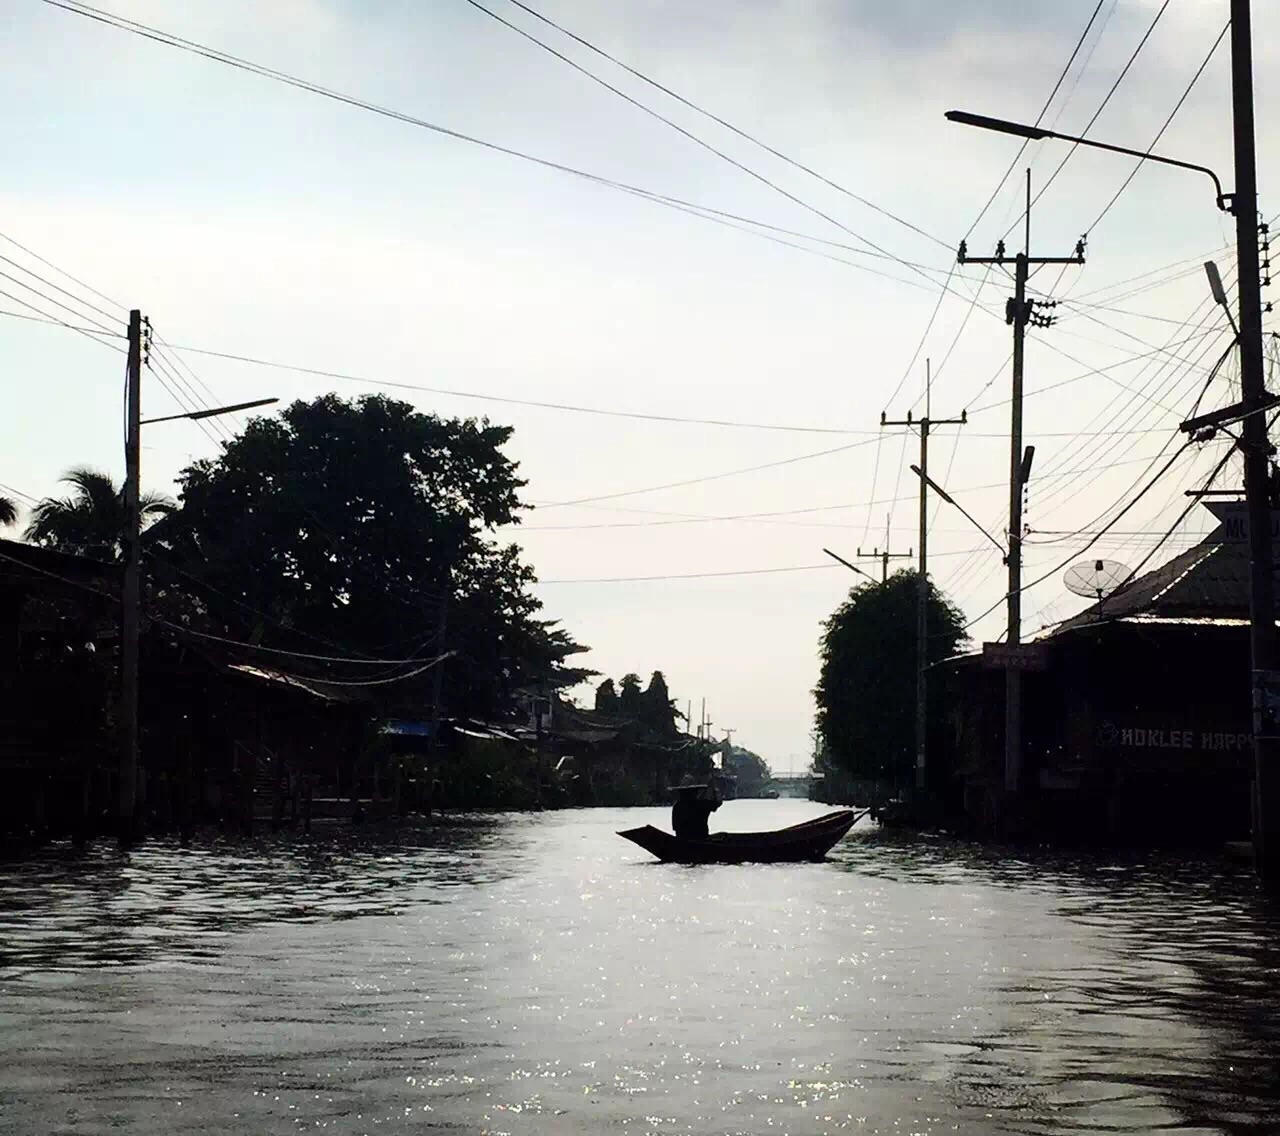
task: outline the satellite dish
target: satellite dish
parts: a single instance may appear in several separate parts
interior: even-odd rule
[[[1074,594],[1099,601],[1113,592],[1129,576],[1130,570],[1123,564],[1114,560],[1097,559],[1084,561],[1068,568],[1064,576],[1065,586]]]

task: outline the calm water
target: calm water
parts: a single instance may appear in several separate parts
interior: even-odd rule
[[[794,1133],[1280,1133],[1280,916],[1266,906],[1245,870],[1148,860],[1009,859],[993,851],[921,840],[890,840],[861,824],[823,865],[685,868],[657,865],[613,831],[666,816],[661,810],[594,810],[457,820],[441,827],[182,849],[157,843],[126,858],[104,848],[79,860],[63,854],[0,869],[0,1128],[4,1133]],[[728,803],[715,818],[725,828],[775,827],[818,814],[820,806],[786,801]]]

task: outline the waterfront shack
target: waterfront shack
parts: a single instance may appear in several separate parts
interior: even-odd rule
[[[1252,772],[1249,643],[1248,549],[1235,507],[1218,505],[1215,510],[1224,521],[1200,542],[1038,638],[1043,668],[1024,675],[1024,753],[1019,798],[1011,800],[1004,790],[1004,673],[985,667],[980,651],[949,662],[942,670],[954,694],[950,739],[942,763],[947,770],[941,790],[970,824],[985,830],[1016,817],[1023,831],[1158,844],[1246,839],[1249,833]]]

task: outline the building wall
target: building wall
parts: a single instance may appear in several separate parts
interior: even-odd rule
[[[1049,670],[1024,676],[1024,808],[1032,829],[1051,836],[1129,841],[1145,844],[1209,843],[1246,838],[1250,830],[1249,788],[1252,775],[1247,628],[1208,625],[1112,623],[1069,631],[1049,642]],[[989,826],[1002,805],[1004,677],[970,662],[958,689],[961,744],[953,759],[956,775],[963,781],[966,818],[979,827]]]

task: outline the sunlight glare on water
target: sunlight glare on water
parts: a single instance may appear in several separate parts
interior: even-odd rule
[[[104,847],[78,859],[60,850],[0,870],[0,1132],[289,1133],[719,1133],[1170,1132],[1190,1134],[1280,1131],[1280,924],[1244,869],[1159,859],[1036,857],[919,838],[888,838],[863,821],[824,864],[686,867],[659,865],[615,830],[668,819],[665,810],[603,809],[453,819],[386,832],[343,830],[183,849],[157,841],[125,857]],[[824,811],[807,801],[728,802],[714,818],[725,829],[778,828]]]

